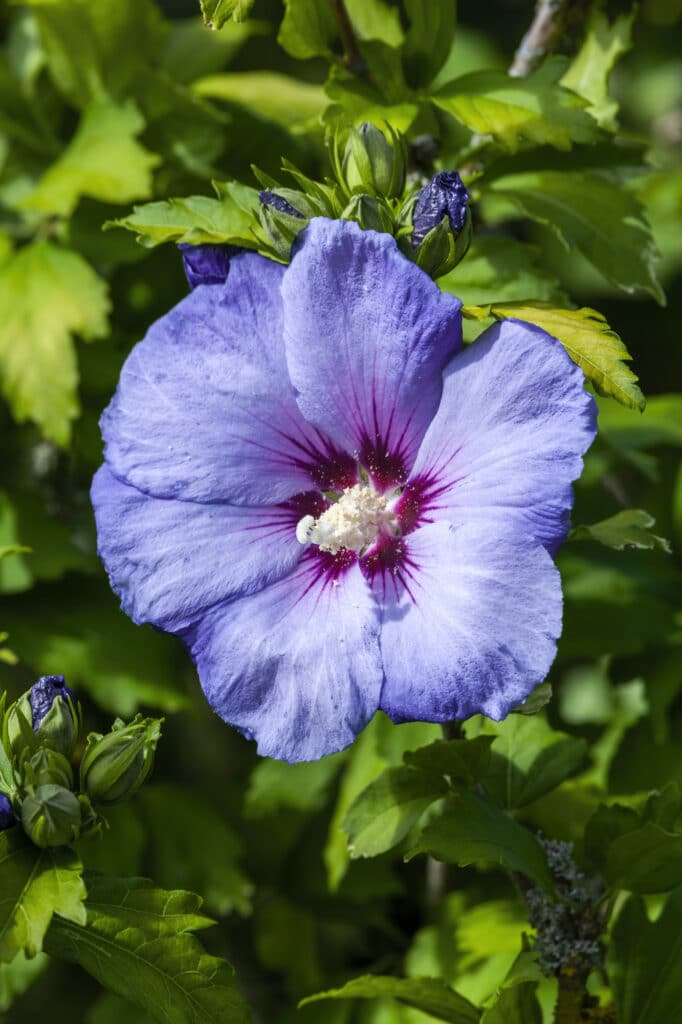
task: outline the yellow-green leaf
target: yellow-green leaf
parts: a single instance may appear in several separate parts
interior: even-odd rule
[[[615,130],[618,103],[609,96],[608,83],[611,70],[620,56],[630,49],[635,10],[619,16],[611,23],[599,5],[595,3],[590,11],[584,40],[581,47],[561,80],[561,84],[589,101],[589,111],[602,128]]]
[[[288,128],[297,123],[319,118],[327,105],[328,100],[321,86],[303,81],[275,71],[256,71],[230,72],[206,76],[193,84],[193,91],[203,97],[222,100],[250,107],[256,114],[270,119]]]
[[[159,158],[145,149],[136,139],[146,123],[131,100],[119,105],[104,95],[93,101],[84,112],[77,132],[62,154],[41,178],[35,190],[28,195],[21,205],[26,208],[66,216],[72,213],[81,195],[86,195],[103,201],[122,204],[149,196],[152,191],[152,168],[159,162]]]
[[[524,146],[551,145],[563,150],[569,150],[574,142],[589,143],[599,139],[599,127],[585,109],[587,101],[557,83],[565,67],[564,62],[553,58],[528,78],[511,78],[505,72],[495,70],[470,73],[445,84],[432,97],[433,101],[472,131],[482,135],[489,135],[513,153]]]
[[[240,22],[246,18],[255,0],[200,0],[201,11],[205,22],[210,28],[218,30],[230,19],[236,22]]]
[[[86,914],[83,902],[87,893],[81,877],[81,864],[76,854],[67,847],[40,849],[30,842],[21,828],[15,827],[0,834],[0,961],[10,963],[21,950],[31,957],[41,950],[44,936],[54,913],[79,924],[85,924]]]
[[[504,304],[491,304],[487,311],[499,319],[511,317],[537,325],[562,343],[570,356],[581,368],[600,394],[614,398],[620,403],[633,409],[644,410],[645,399],[636,382],[638,378],[627,364],[631,357],[625,345],[616,332],[612,330],[602,314],[590,308],[583,308],[575,310],[553,308],[542,303],[520,302]],[[478,306],[473,318],[478,317],[482,309]]]
[[[70,439],[71,421],[79,414],[77,393],[78,373],[73,337],[75,333],[88,341],[106,334],[109,305],[106,286],[80,255],[42,239],[26,246],[0,267],[0,386],[16,420],[20,423],[30,419],[37,423],[46,437],[64,447]]]

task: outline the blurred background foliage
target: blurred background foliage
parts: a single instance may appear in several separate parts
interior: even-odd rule
[[[284,11],[276,0],[257,0],[248,19],[210,32],[192,0],[32,1],[0,5],[0,383],[0,544],[26,547],[0,562],[0,626],[9,634],[0,650],[0,682],[14,697],[42,673],[63,672],[83,702],[88,730],[141,709],[167,715],[153,780],[132,803],[111,813],[109,833],[80,850],[87,865],[113,873],[150,875],[159,885],[196,890],[220,924],[206,935],[208,947],[233,962],[258,1019],[273,1024],[415,1024],[432,1019],[391,999],[313,1003],[296,1012],[297,999],[366,972],[441,976],[474,1002],[487,999],[508,971],[529,928],[521,900],[503,873],[447,868],[448,897],[433,903],[428,863],[421,857],[404,864],[396,852],[350,861],[340,823],[355,796],[384,769],[441,734],[435,725],[392,725],[379,715],[351,750],[314,764],[291,766],[257,759],[254,748],[211,714],[181,643],[123,617],[97,558],[88,488],[102,455],[97,423],[132,344],[188,290],[175,246],[142,247],[124,230],[101,232],[103,222],[125,216],[133,202],[211,192],[210,178],[254,184],[250,164],[278,177],[282,155],[316,178],[328,173],[324,130],[337,119],[386,119],[412,140],[427,133],[440,139],[437,167],[449,169],[471,134],[420,85],[402,82],[389,57],[403,32],[392,3],[347,3],[356,30],[383,69],[379,92],[337,60],[330,64],[319,48],[279,33]],[[643,415],[601,399],[600,433],[576,491],[575,524],[593,523],[631,507],[647,509],[674,550],[613,550],[589,540],[567,544],[559,556],[566,596],[564,636],[550,678],[555,694],[545,713],[550,726],[590,744],[584,771],[523,807],[520,819],[554,838],[582,841],[583,826],[601,798],[629,800],[674,781],[682,788],[682,624],[679,569],[682,540],[682,420],[680,323],[682,319],[682,4],[677,0],[643,0],[630,34],[631,4],[608,4],[608,13],[623,29],[610,45],[624,51],[610,78],[615,108],[602,104],[600,117],[619,120],[619,139],[563,151],[545,145],[500,155],[489,167],[493,187],[476,212],[475,245],[446,285],[470,303],[533,298],[560,302],[563,294],[600,310],[627,344],[649,404]],[[629,295],[612,283],[623,253],[613,246],[614,269],[596,267],[491,191],[502,175],[589,170],[610,173],[645,204],[661,259],[656,272],[669,301],[664,307],[641,259]],[[40,958],[0,968],[0,1006],[8,1023],[33,1022],[49,1010],[51,1021],[148,1023],[142,1012],[103,992],[84,972]],[[460,1],[456,34],[434,32],[435,87],[480,67],[506,70],[533,14],[530,0]],[[571,57],[581,48],[589,6],[584,3],[556,48]],[[538,994],[550,1020],[554,981],[542,981]],[[546,740],[520,732],[519,749],[541,750]],[[514,735],[502,737],[513,761]],[[424,78],[417,53],[410,69]]]

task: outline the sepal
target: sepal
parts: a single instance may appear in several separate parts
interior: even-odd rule
[[[81,824],[81,806],[77,797],[74,793],[60,785],[49,784],[40,786],[29,792],[22,802],[21,813],[22,825],[26,834],[36,846],[43,848],[67,845],[79,837]]]

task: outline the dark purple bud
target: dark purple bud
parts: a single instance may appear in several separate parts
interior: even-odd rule
[[[259,199],[262,205],[271,207],[281,213],[300,219],[305,219],[303,214],[298,211],[285,199],[275,192],[268,190],[259,191]]]
[[[50,710],[56,697],[69,698],[74,701],[74,694],[66,684],[64,675],[48,675],[40,678],[33,686],[30,691],[29,698],[32,715],[32,725],[35,732]]]
[[[453,233],[459,233],[464,225],[469,194],[458,173],[452,172],[438,172],[420,192],[413,214],[413,228],[412,243],[415,248],[421,244],[428,233],[434,228],[447,216]]]
[[[13,812],[12,805],[6,793],[0,792],[0,831],[5,830],[15,825],[17,820]]]
[[[193,245],[181,242],[178,246],[182,254],[184,269],[190,288],[193,289],[201,284],[222,284],[227,279],[230,260],[238,250],[235,246],[225,245]]]

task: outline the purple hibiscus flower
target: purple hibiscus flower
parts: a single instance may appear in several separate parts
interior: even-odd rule
[[[314,219],[302,234],[289,268],[247,252],[234,257],[225,283],[200,286],[152,327],[124,365],[117,393],[102,418],[106,461],[95,477],[92,493],[102,557],[125,610],[134,620],[180,635],[187,644],[209,701],[222,717],[258,743],[259,753],[292,761],[314,759],[347,746],[380,707],[394,720],[446,721],[480,712],[500,720],[544,678],[553,660],[561,623],[561,584],[550,554],[563,541],[582,455],[595,436],[595,404],[560,343],[533,325],[506,320],[462,350],[460,303],[400,254],[393,239],[346,222]]]

